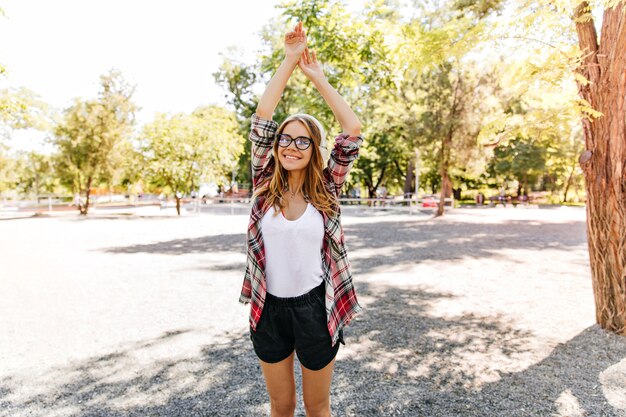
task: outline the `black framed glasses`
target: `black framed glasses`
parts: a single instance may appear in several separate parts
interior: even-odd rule
[[[278,145],[285,148],[289,147],[292,141],[295,142],[296,148],[300,150],[304,150],[308,149],[312,142],[312,139],[304,136],[300,136],[293,138],[287,134],[282,133],[276,135],[276,139],[278,143]]]

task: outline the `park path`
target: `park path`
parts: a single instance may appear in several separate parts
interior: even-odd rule
[[[501,209],[461,209],[436,220],[428,216],[345,211],[343,222],[359,300],[365,310],[346,330],[346,345],[339,350],[332,396],[335,416],[626,416],[626,339],[602,331],[594,323],[594,311],[585,235],[585,211],[579,208],[541,209]],[[261,374],[247,335],[247,307],[237,303],[245,261],[246,215],[204,214],[184,217],[96,216],[86,219],[71,216],[0,221],[0,416],[267,416],[268,405]],[[300,403],[297,415],[304,416]]]

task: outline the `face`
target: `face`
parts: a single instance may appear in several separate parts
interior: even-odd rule
[[[282,133],[290,136],[295,139],[299,136],[304,137],[311,138],[311,144],[307,149],[303,150],[297,148],[294,140],[285,148],[281,146],[277,147],[279,161],[284,168],[288,171],[295,171],[305,169],[311,159],[315,144],[309,133],[301,121],[292,121],[285,126]]]

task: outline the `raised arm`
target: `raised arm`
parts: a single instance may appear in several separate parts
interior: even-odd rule
[[[287,82],[297,65],[301,55],[305,49],[306,45],[306,35],[302,27],[302,23],[298,22],[293,31],[285,34],[285,57],[274,75],[269,82],[257,105],[256,114],[262,118],[270,120],[277,105],[280,100]]]
[[[326,173],[334,184],[334,191],[338,198],[346,177],[358,156],[360,147],[363,141],[361,134],[361,124],[359,119],[344,99],[328,81],[314,51],[309,54],[308,47],[302,54],[298,65],[303,72],[314,85],[331,109],[335,117],[340,124],[343,132],[335,138],[335,142],[330,154]]]
[[[331,109],[335,117],[341,126],[343,133],[353,136],[358,136],[361,132],[361,124],[359,119],[345,100],[328,81],[318,60],[315,51],[309,52],[307,47],[301,54],[298,64],[300,68],[307,77],[314,85]]]
[[[281,97],[287,82],[296,66],[299,58],[306,46],[306,36],[300,22],[293,30],[285,35],[285,58],[268,84],[258,103],[256,111],[251,120],[251,131],[249,137],[251,144],[251,165],[253,177],[253,189],[260,185],[270,176],[273,169],[271,154],[274,137],[278,124],[272,118],[275,109]]]

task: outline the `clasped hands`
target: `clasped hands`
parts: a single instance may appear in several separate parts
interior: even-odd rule
[[[312,81],[317,81],[325,78],[325,76],[321,64],[317,59],[316,52],[308,50],[306,34],[302,26],[302,22],[298,22],[293,31],[289,32],[285,35],[285,52],[287,59],[297,60],[297,64],[305,75]]]

